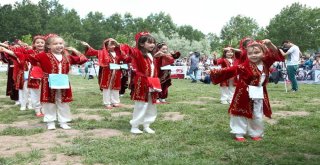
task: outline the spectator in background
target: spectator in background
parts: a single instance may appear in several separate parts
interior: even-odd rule
[[[200,57],[200,53],[198,52],[193,52],[195,53],[190,52],[191,56],[189,57],[188,64],[189,68],[190,66],[188,73],[188,74],[191,78],[192,79],[192,83],[196,83],[197,81],[197,73],[199,69]]]
[[[305,70],[310,70],[312,68],[313,62],[312,57],[311,59],[310,54],[306,54],[304,59],[303,62],[304,60],[303,66]]]
[[[298,90],[298,86],[296,78],[296,74],[298,69],[299,62],[299,58],[301,54],[300,50],[298,46],[293,44],[291,41],[287,40],[284,40],[282,44],[284,48],[289,48],[287,52],[285,52],[281,49],[279,49],[282,55],[284,56],[288,56],[287,61],[287,69],[288,77],[291,82],[292,89],[291,90],[292,92],[296,92]]]

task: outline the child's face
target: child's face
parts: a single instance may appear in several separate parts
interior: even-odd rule
[[[155,47],[155,43],[150,41],[147,41],[141,45],[143,48],[149,52],[151,52]]]
[[[226,57],[228,58],[232,58],[234,54],[232,50],[228,50],[226,53]]]
[[[48,47],[51,51],[53,53],[57,54],[61,54],[64,50],[64,40],[61,38],[53,38],[51,42],[48,46]]]
[[[45,41],[42,39],[36,39],[34,43],[34,45],[35,49],[39,51],[43,51],[45,46]]]
[[[258,47],[254,46],[252,47],[248,47],[247,50],[247,54],[248,58],[252,63],[259,64],[262,60],[264,54],[262,50]]]
[[[113,42],[109,42],[107,48],[109,51],[114,51],[114,50],[116,46],[117,45]]]
[[[168,51],[168,47],[165,45],[163,45],[159,51],[164,52],[162,53],[167,53]]]

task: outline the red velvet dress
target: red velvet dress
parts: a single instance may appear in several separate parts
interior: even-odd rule
[[[34,73],[32,72],[35,72],[35,67],[39,67],[40,64],[39,63],[35,63],[34,65],[33,63],[29,71],[28,84],[28,88],[36,89],[40,89],[41,80],[39,79],[30,78],[32,77],[30,76]],[[25,52],[31,56],[35,57],[35,55],[39,53],[40,52],[38,52],[34,50],[29,50]]]
[[[49,74],[53,74],[51,73],[58,74],[59,72],[59,62],[52,53],[47,53],[43,52],[33,56],[32,56],[28,54],[16,54],[20,60],[28,60],[33,64],[38,62],[40,66],[43,71],[43,77],[41,81],[42,86],[41,87],[41,97],[40,101],[43,103],[55,103],[55,99],[56,89],[50,89],[49,86],[48,78]],[[75,64],[82,64],[86,62],[87,58],[83,55],[78,56],[76,55],[66,55],[62,57],[61,66],[61,74],[68,74],[70,69],[70,65]],[[71,84],[69,89],[61,89],[61,102],[65,103],[67,102],[71,102],[72,100],[72,95]]]
[[[247,59],[245,62],[239,65],[231,67],[218,70],[212,70],[211,75],[211,79],[214,84],[217,84],[228,79],[237,75],[239,75],[239,80],[236,87],[232,102],[228,111],[231,115],[244,117],[248,118],[252,118],[253,114],[253,100],[249,98],[249,94],[247,89],[249,85],[258,86],[262,72],[260,72],[256,65],[252,63]],[[272,113],[267,92],[266,87],[268,81],[269,73],[269,69],[272,64],[276,61],[283,61],[284,58],[279,51],[268,50],[265,55],[262,61],[264,66],[263,72],[266,74],[266,78],[262,85],[263,85],[264,98],[263,101],[263,111],[264,115],[270,118]]]
[[[121,76],[122,72],[119,68],[119,70],[115,70],[115,75],[113,81],[112,78],[112,71],[114,70],[110,70],[110,63],[119,64],[120,64],[120,61],[125,61],[129,60],[129,56],[123,54],[119,47],[115,48],[116,55],[114,58],[107,50],[105,46],[102,50],[96,50],[90,47],[86,50],[85,55],[90,56],[97,56],[99,62],[100,70],[99,68],[99,73],[101,73],[99,77],[99,82],[100,88],[104,89],[108,89],[110,84],[112,90],[120,90],[121,86]]]
[[[151,77],[151,65],[152,61],[147,57],[144,57],[141,51],[137,48],[131,48],[130,53],[132,60],[131,64],[132,64],[134,74],[133,79],[133,84],[134,88],[132,92],[131,99],[136,101],[147,102],[148,102],[148,98],[149,90],[147,77]],[[153,77],[156,78],[158,77],[157,62],[155,58],[153,60],[154,68],[154,72]],[[156,100],[158,96],[158,92],[152,92],[151,95],[152,99],[152,103],[156,103]]]
[[[159,98],[163,99],[167,98],[168,94],[168,88],[172,85],[171,80],[171,70],[161,70],[161,67],[168,65],[170,65],[174,63],[174,59],[170,54],[166,56],[157,57],[156,59],[158,63],[158,76],[160,80],[162,90],[163,91],[159,92]]]
[[[232,66],[236,66],[237,64],[236,58],[235,60],[233,57],[232,61],[233,59],[233,64],[231,65],[230,61],[228,59],[224,58],[218,58],[220,59],[213,60],[213,64],[216,65],[220,65],[222,69],[223,68],[227,68]],[[233,80],[233,86],[236,86],[237,78],[237,76],[236,76],[234,77],[233,77],[227,80],[221,82],[220,85],[222,87],[228,87],[229,85],[229,81],[232,80]]]

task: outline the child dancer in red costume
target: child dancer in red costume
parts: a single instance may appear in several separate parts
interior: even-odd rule
[[[21,41],[20,40],[16,40],[14,45],[7,48],[3,48],[2,51],[7,54],[10,55],[14,66],[13,71],[13,78],[15,86],[15,89],[19,91],[19,94],[20,110],[25,111],[28,104],[28,109],[32,109],[32,106],[30,101],[29,103],[28,94],[29,96],[27,85],[28,83],[25,73],[27,73],[29,69],[28,66],[28,62],[19,63],[16,57],[12,55],[14,55],[16,53],[25,53],[27,49],[27,45]]]
[[[32,64],[32,65],[29,72],[28,81],[28,87],[30,92],[31,102],[34,109],[37,117],[43,117],[44,115],[41,111],[40,93],[41,89],[40,90],[41,80],[42,76],[41,77],[37,75],[42,75],[42,70],[38,65],[39,64]],[[39,35],[34,37],[33,42],[32,48],[34,49],[28,50],[25,52],[31,55],[31,56],[35,56],[37,54],[41,52],[44,52],[45,48],[45,37]]]
[[[228,112],[231,115],[230,120],[231,133],[235,134],[236,141],[245,141],[244,135],[247,134],[254,140],[261,140],[264,133],[264,129],[262,117],[264,115],[270,118],[272,113],[266,88],[268,80],[270,66],[276,61],[283,61],[284,58],[276,47],[270,42],[272,41],[266,39],[261,42],[257,42],[255,41],[248,44],[247,51],[247,57],[249,58],[239,65],[221,69],[208,71],[211,75],[212,82],[216,84],[226,80],[239,74],[239,80],[237,84],[233,99]]]
[[[17,56],[21,64],[25,62],[23,61],[29,60],[31,64],[35,64],[39,63],[39,65],[43,71],[43,76],[41,84],[41,99],[42,107],[44,114],[44,122],[47,122],[47,127],[49,130],[56,129],[55,125],[55,121],[58,115],[58,119],[61,128],[66,129],[72,128],[66,123],[71,121],[71,117],[70,108],[68,103],[72,101],[72,93],[70,84],[67,81],[68,88],[56,88],[49,84],[49,79],[50,76],[56,74],[60,75],[63,77],[69,73],[71,63],[72,64],[82,64],[86,62],[87,58],[74,48],[69,47],[68,50],[72,52],[71,56],[65,49],[64,41],[60,36],[50,34],[47,37],[45,44],[46,52],[42,52],[33,56],[29,54],[15,53],[17,54],[11,53]],[[63,79],[59,79],[58,84]],[[55,83],[52,80],[51,83]]]
[[[233,47],[227,47],[223,49],[223,53],[222,58],[216,59],[216,54],[214,54],[214,58],[213,61],[214,65],[219,65],[222,67],[220,68],[225,68],[237,65],[238,64],[238,60],[235,59],[235,54],[239,55],[241,52],[240,50],[232,48]],[[236,76],[220,83],[221,96],[220,101],[221,99],[221,104],[230,104],[233,97],[236,84],[237,80],[237,76]]]
[[[169,65],[169,66],[173,64],[175,59],[178,59],[180,56],[180,52],[175,52],[169,53],[168,51],[168,47],[166,43],[158,43],[157,46],[158,52],[153,56],[157,58],[158,64],[158,76],[160,80],[161,86],[162,91],[158,93],[159,95],[159,100],[157,100],[157,103],[167,103],[165,99],[168,97],[168,88],[172,85],[171,82],[171,72],[170,68],[166,68],[164,67]]]
[[[136,134],[144,133],[139,129],[140,124],[144,126],[144,130],[148,133],[155,133],[155,131],[150,128],[150,124],[154,122],[156,118],[157,114],[157,109],[155,104],[158,95],[157,91],[150,88],[150,83],[148,80],[151,78],[158,78],[157,69],[157,63],[152,53],[156,46],[155,39],[147,32],[141,32],[135,35],[136,44],[136,48],[130,48],[130,53],[132,60],[132,71],[134,76],[132,80],[134,88],[132,92],[131,99],[135,101],[132,120],[129,121],[132,127],[130,132]],[[160,89],[160,81],[158,80]]]
[[[121,75],[122,73],[121,68],[113,68],[111,67],[115,65],[113,64],[119,65],[121,61],[123,61],[128,62],[130,58],[125,54],[121,51],[120,46],[117,42],[117,41],[111,38],[107,38],[103,43],[103,48],[100,50],[96,50],[91,47],[88,43],[84,42],[82,42],[83,45],[87,47],[87,49],[85,55],[90,56],[97,56],[99,64],[101,70],[98,71],[102,74],[99,77],[99,83],[100,87],[103,91],[103,102],[107,110],[108,109],[112,109],[112,107],[119,107],[120,105],[119,91],[121,87]]]

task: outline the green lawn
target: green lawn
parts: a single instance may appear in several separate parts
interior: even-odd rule
[[[132,108],[121,108],[110,111],[103,109],[101,93],[98,88],[97,80],[88,80],[75,76],[71,76],[74,100],[71,105],[72,113],[76,116],[81,114],[87,117],[77,117],[71,124],[72,130],[64,131],[60,129],[53,131],[46,130],[41,120],[36,118],[33,111],[20,112],[17,106],[7,106],[14,104],[8,97],[4,97],[6,78],[5,73],[0,73],[0,98],[0,123],[3,128],[0,127],[0,152],[0,164],[42,164],[45,160],[47,154],[64,155],[71,160],[65,160],[64,164],[76,164],[75,162],[86,164],[190,164],[292,164],[320,164],[320,102],[319,93],[320,85],[313,85],[301,84],[298,93],[285,93],[283,84],[268,84],[268,90],[274,114],[273,120],[266,120],[265,138],[258,142],[248,139],[245,143],[235,142],[229,132],[229,120],[227,112],[228,106],[219,104],[220,93],[219,86],[207,85],[200,83],[192,83],[188,80],[173,80],[173,84],[170,88],[168,100],[170,104],[158,105],[158,117],[156,121],[151,127],[155,129],[156,134],[133,135],[129,133],[130,129],[129,122],[131,115],[113,116],[117,112],[132,112]],[[47,148],[38,148],[32,143],[28,144],[33,149],[27,152],[19,152],[19,145],[6,150],[1,148],[2,139],[10,137],[12,139],[24,137],[44,137],[41,135],[54,136],[65,141]],[[95,136],[94,130],[105,130],[110,129],[120,131],[120,135],[111,137]],[[168,112],[178,112],[185,117],[181,121],[164,120]],[[16,124],[25,121],[36,121],[36,127],[20,126]],[[127,92],[120,102],[128,105],[133,105]],[[16,148],[17,153],[10,156],[4,156],[7,151],[15,151]],[[54,162],[58,163],[60,157],[54,157],[49,161]],[[91,130],[94,135],[86,136]],[[95,116],[100,118],[94,119],[89,116]],[[42,142],[46,138],[37,140]]]

